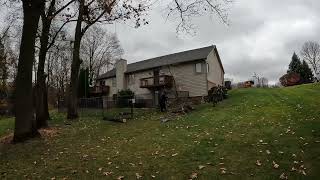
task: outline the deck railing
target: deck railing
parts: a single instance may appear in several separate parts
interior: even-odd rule
[[[161,75],[157,77],[152,77],[144,78],[140,79],[140,88],[147,88],[164,87],[172,87],[173,83],[173,77],[168,75]]]

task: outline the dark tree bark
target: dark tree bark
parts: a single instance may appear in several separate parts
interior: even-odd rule
[[[68,21],[64,23],[56,33],[54,37],[50,43],[49,42],[50,30],[53,18],[63,10],[69,6],[75,0],[71,0],[59,9],[60,10],[55,11],[56,0],[51,0],[50,4],[46,13],[44,9],[41,14],[42,26],[42,31],[40,41],[40,46],[39,59],[37,75],[36,96],[36,116],[37,128],[44,128],[48,127],[48,120],[50,119],[48,105],[48,89],[46,86],[46,77],[44,69],[46,58],[47,53],[49,49],[54,43],[57,35]]]
[[[73,50],[73,56],[71,68],[71,78],[69,87],[68,92],[68,111],[67,118],[70,119],[74,119],[78,118],[77,104],[78,92],[79,77],[80,63],[81,65],[80,56],[80,49],[81,41],[83,34],[81,27],[82,25],[84,10],[84,5],[85,1],[84,0],[80,0],[79,3],[79,12],[76,27],[75,34],[75,38]]]
[[[40,45],[39,59],[37,75],[36,94],[36,120],[37,128],[44,128],[48,126],[48,122],[47,121],[49,118],[48,108],[47,97],[47,90],[45,80],[45,74],[44,69],[46,58],[47,51],[47,47],[49,42],[49,33],[51,24],[51,20],[50,19],[46,19],[45,15],[43,15],[42,22],[42,31],[40,41],[41,47]]]
[[[34,59],[35,45],[35,40],[39,21],[40,15],[44,7],[44,0],[22,0],[23,4],[24,22],[21,42],[17,78],[16,76],[15,109],[15,126],[13,142],[20,142],[36,136],[40,135],[37,130],[35,122],[33,115],[33,107],[32,84],[32,68]]]

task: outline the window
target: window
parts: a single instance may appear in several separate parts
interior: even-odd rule
[[[196,63],[195,66],[195,72],[198,73],[202,73],[202,63]]]
[[[116,78],[112,78],[112,86],[115,87],[116,85]]]
[[[207,74],[209,71],[209,64],[207,62]]]
[[[130,85],[135,83],[135,78],[134,74],[130,74],[128,77],[128,84]]]

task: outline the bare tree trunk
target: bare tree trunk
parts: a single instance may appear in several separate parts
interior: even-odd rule
[[[50,16],[49,19],[43,10],[41,15],[42,19],[42,31],[40,41],[41,47],[40,45],[39,61],[38,65],[37,78],[38,80],[36,86],[36,116],[37,128],[43,128],[48,127],[49,114],[48,109],[48,98],[47,94],[48,94],[45,79],[46,79],[44,69],[49,42],[50,29],[51,27],[52,19]],[[52,15],[54,13],[55,5],[56,0],[52,0],[48,9],[48,16]]]
[[[34,59],[35,45],[35,41],[39,20],[40,14],[44,7],[44,0],[22,0],[23,4],[24,21],[23,28],[20,50],[19,60],[18,67],[18,71],[16,79],[15,106],[15,119],[14,142],[20,142],[39,135],[39,134],[36,128],[35,121],[33,115],[33,107],[32,84],[32,68]]]
[[[47,90],[45,80],[45,74],[44,69],[46,58],[47,50],[49,39],[49,34],[51,21],[46,20],[45,17],[42,20],[43,24],[41,37],[40,42],[41,43],[39,56],[39,60],[37,73],[36,98],[36,116],[37,128],[43,128],[48,127],[48,123],[47,121],[49,118],[48,108],[47,97]]]
[[[79,11],[76,28],[75,34],[75,38],[73,50],[73,56],[71,68],[71,76],[70,83],[68,91],[68,111],[67,118],[70,119],[74,119],[78,118],[77,104],[78,92],[79,77],[80,63],[81,65],[80,56],[80,50],[81,40],[82,36],[83,36],[81,27],[83,18],[84,2],[84,0],[80,0]]]

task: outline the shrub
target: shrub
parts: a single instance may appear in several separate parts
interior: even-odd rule
[[[226,98],[227,98],[228,94],[227,96],[227,90],[229,90],[225,87],[221,86],[214,86],[216,87],[212,87],[208,92],[208,99],[207,97],[208,102],[212,102],[214,105],[220,101],[221,101]]]
[[[288,86],[292,86],[301,84],[301,78],[299,74],[294,72],[289,72],[291,73],[288,73],[284,75],[279,79],[282,85],[286,87]]]
[[[134,92],[129,89],[124,90],[118,91],[117,96],[119,98],[128,99],[132,99],[134,96]]]
[[[117,100],[116,100],[118,107],[129,107],[131,105],[130,100],[131,99],[135,98],[134,97],[134,92],[129,89],[125,90],[118,91],[117,96]]]

